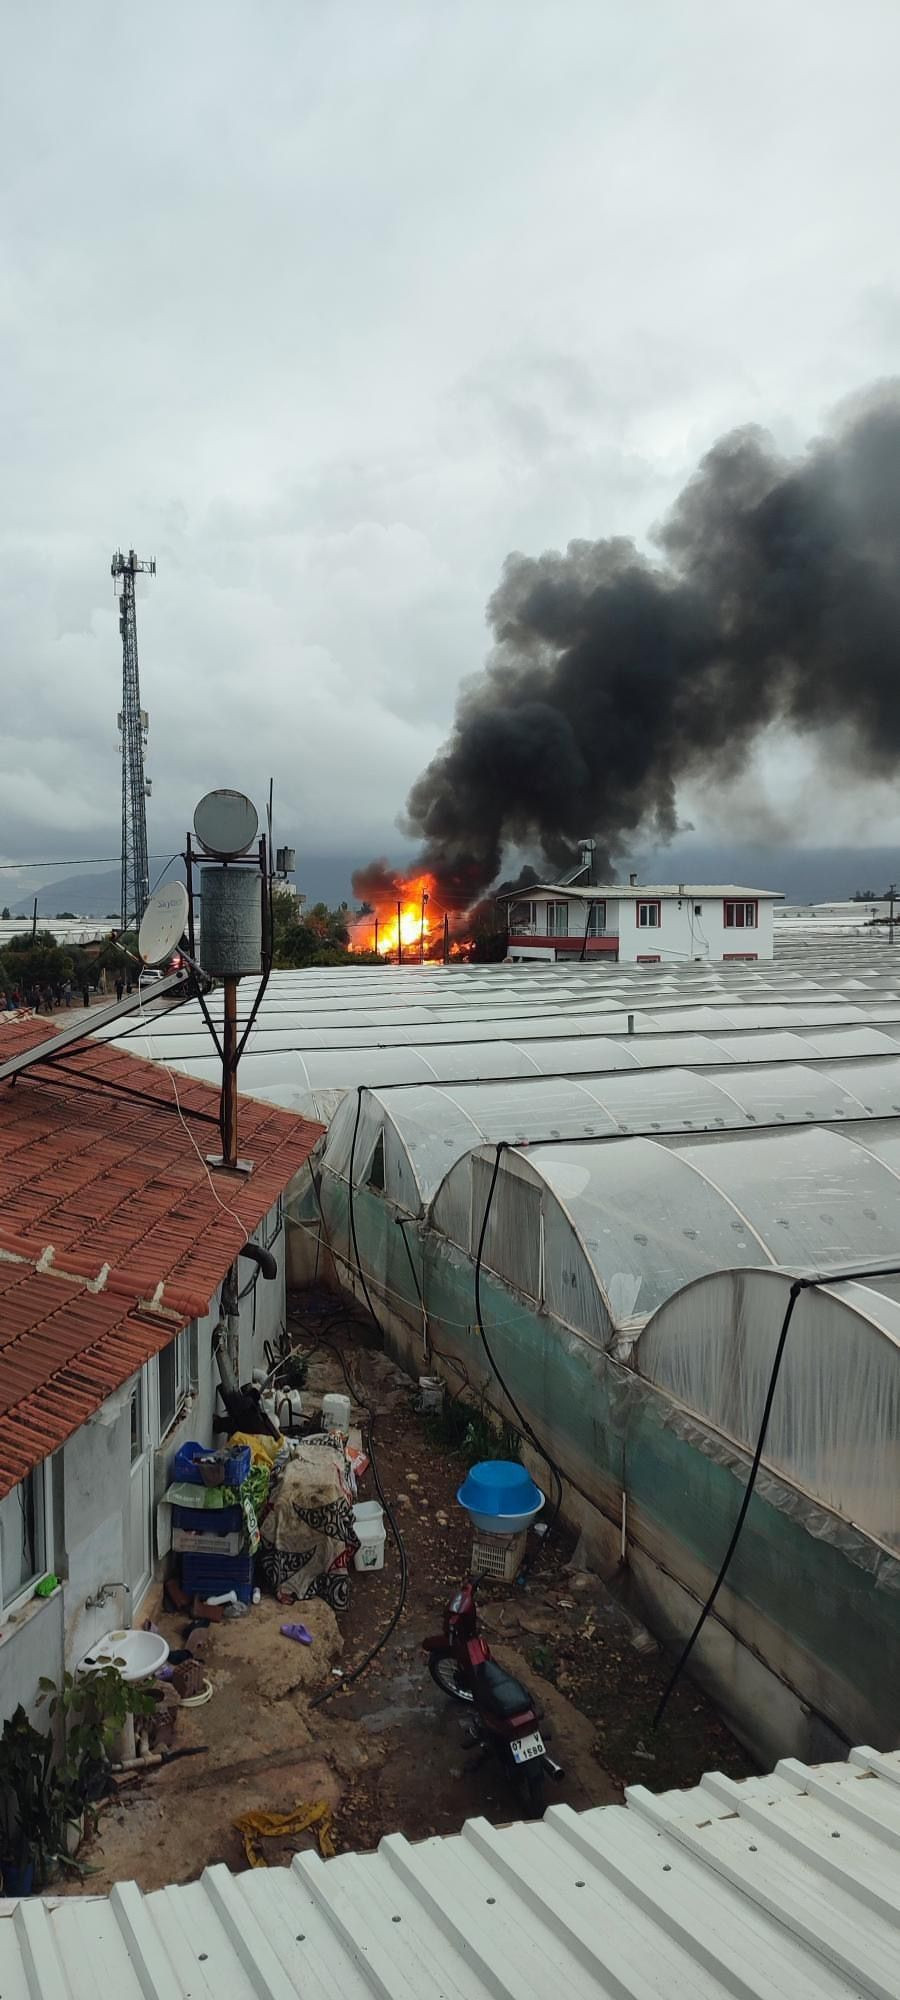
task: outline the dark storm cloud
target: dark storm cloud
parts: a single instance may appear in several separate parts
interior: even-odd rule
[[[890,382],[859,398],[834,431],[795,460],[783,458],[759,429],[734,430],[710,449],[655,536],[660,558],[651,560],[626,539],[572,542],[565,554],[510,555],[487,611],[496,642],[484,674],[462,694],[450,740],[414,784],[406,807],[409,830],[424,841],[422,861],[451,891],[470,898],[496,879],[506,846],[530,846],[556,868],[572,858],[579,836],[593,833],[610,866],[636,831],[668,838],[677,830],[677,787],[697,775],[720,782],[738,774],[761,732],[774,723],[824,738],[837,765],[890,772],[900,757],[900,387]]]

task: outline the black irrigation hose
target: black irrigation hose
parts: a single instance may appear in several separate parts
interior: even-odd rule
[[[802,1291],[819,1285],[856,1279],[864,1282],[866,1278],[898,1275],[899,1266],[886,1269],[850,1270],[797,1279],[792,1284],[778,1339],[768,1384],[761,1421],[748,1479],[733,1531],[714,1583],[663,1691],[652,1720],[652,1728],[657,1728],[723,1584],[738,1544],[753,1494],[765,1444],[776,1389],[790,1326],[797,1300]]]
[[[476,1257],[474,1279],[476,1323],[489,1363],[502,1391],[534,1448],[547,1465],[554,1479],[556,1491],[553,1510],[547,1533],[549,1538],[556,1526],[561,1508],[563,1485],[560,1469],[538,1437],[514,1398],[496,1362],[484,1328],[481,1300],[481,1273],[484,1247],[491,1208],[498,1178],[502,1154],[506,1147],[506,1142],[500,1141],[496,1147],[495,1160],[483,1216]]]
[[[368,1421],[366,1440],[374,1484],[397,1547],[400,1569],[400,1585],[397,1600],[388,1624],[362,1662],[313,1699],[310,1706],[317,1708],[357,1680],[387,1643],[397,1625],[405,1607],[408,1590],[408,1561],[405,1546],[394,1512],[382,1486],[374,1444],[375,1412],[362,1398],[352,1380],[342,1351],[319,1335],[317,1345],[329,1347],[337,1355],[349,1390],[354,1400],[366,1410]],[[355,1153],[360,1121],[363,1085],[357,1088],[357,1106],[351,1145],[348,1174],[349,1190],[348,1202],[350,1229],[357,1271],[371,1318],[379,1334],[383,1337],[383,1331],[374,1309],[362,1268],[356,1229],[354,1206],[354,1181]]]

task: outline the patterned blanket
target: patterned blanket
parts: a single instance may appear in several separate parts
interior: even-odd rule
[[[282,1603],[322,1595],[338,1612],[349,1604],[349,1567],[359,1544],[354,1528],[350,1469],[344,1450],[334,1444],[333,1437],[321,1434],[288,1442],[273,1471],[268,1504],[260,1520],[259,1562],[265,1583]]]

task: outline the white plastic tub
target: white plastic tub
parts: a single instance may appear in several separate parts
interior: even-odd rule
[[[357,1571],[381,1570],[384,1566],[386,1532],[384,1524],[383,1509],[377,1501],[365,1501],[355,1504],[353,1511],[354,1525],[360,1544],[354,1558],[354,1566]]]

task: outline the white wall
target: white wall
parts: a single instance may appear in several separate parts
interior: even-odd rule
[[[758,925],[754,928],[724,928],[724,898],[697,897],[687,889],[684,898],[660,899],[660,926],[640,928],[637,921],[637,902],[622,901],[619,912],[619,963],[635,963],[639,958],[659,956],[662,963],[692,960],[721,961],[727,954],[754,953],[760,958],[772,958],[772,903],[757,903]]]
[[[661,922],[657,927],[638,927],[636,899],[607,900],[605,931],[618,934],[618,962],[626,964],[656,957],[663,963],[696,959],[716,962],[731,954],[755,953],[760,960],[773,958],[773,904],[760,900],[757,905],[757,928],[726,928],[724,924],[724,899],[695,895],[687,887],[684,898],[659,898]],[[587,919],[588,903],[572,891],[568,896],[568,936],[583,937]],[[547,900],[536,899],[535,943],[547,936]]]
[[[63,1581],[61,1590],[48,1600],[30,1599],[18,1614],[0,1620],[0,1725],[20,1700],[39,1721],[46,1712],[36,1708],[39,1678],[44,1674],[58,1681],[65,1666],[73,1667],[94,1641],[116,1625],[129,1625],[138,1608],[122,1590],[113,1593],[103,1607],[86,1606],[101,1584],[128,1580],[128,1536],[131,1466],[130,1384],[123,1387],[53,1457],[53,1474],[60,1501],[55,1508],[51,1564]],[[155,1395],[150,1394],[152,1548],[157,1559],[165,1554],[166,1535],[156,1538],[156,1499],[168,1483],[175,1450],[188,1439],[213,1442],[212,1420],[218,1372],[212,1356],[212,1333],[219,1316],[217,1298],[198,1327],[198,1384],[179,1421],[158,1445]],[[254,1367],[264,1366],[263,1343],[278,1336],[285,1319],[284,1227],[276,1207],[257,1231],[256,1240],[269,1246],[279,1265],[274,1281],[259,1276],[253,1288],[254,1266],[242,1259],[239,1345],[241,1381],[248,1380]],[[161,1509],[160,1520],[167,1529],[169,1509]],[[152,1387],[155,1359],[148,1364]]]

